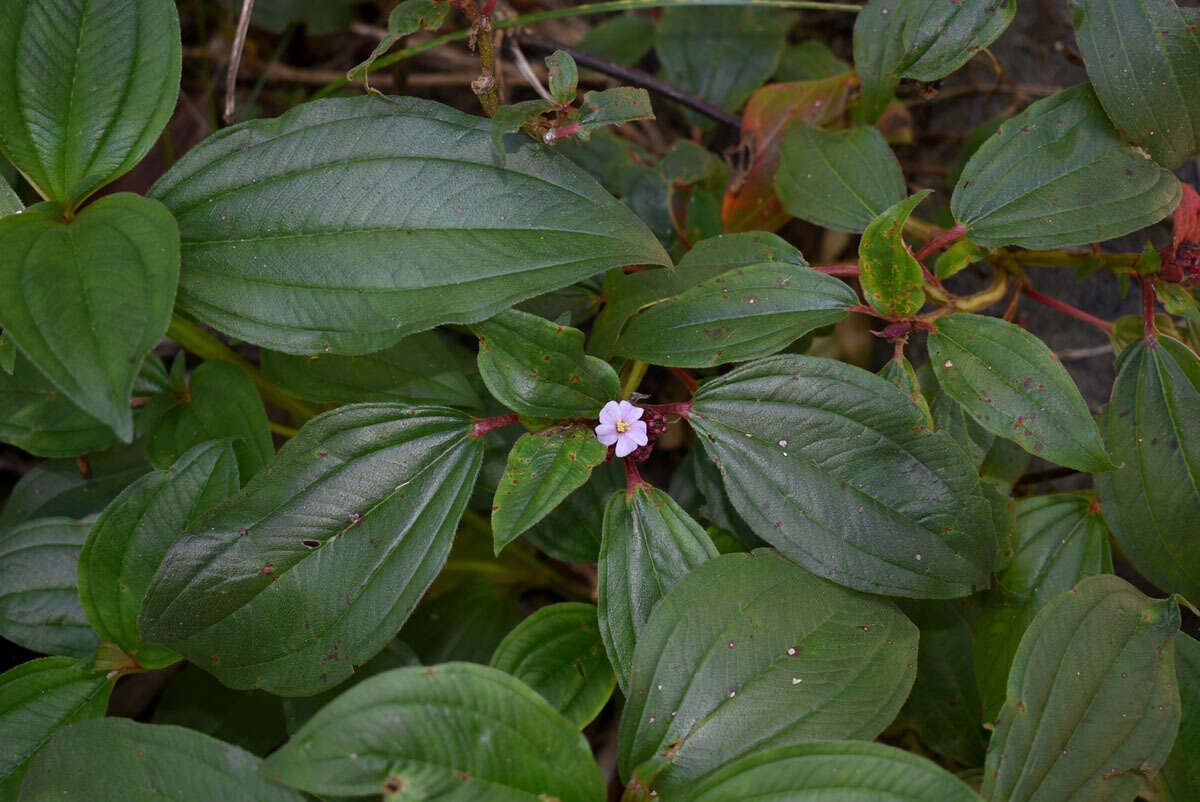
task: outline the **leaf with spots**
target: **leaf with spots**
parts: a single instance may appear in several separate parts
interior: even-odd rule
[[[15,800],[29,761],[57,730],[79,720],[104,716],[113,684],[103,673],[90,670],[88,663],[65,657],[47,657],[22,663],[0,675],[0,732],[4,733],[4,748],[0,750],[0,799]]]
[[[1195,90],[1200,83],[1200,9],[1183,7],[1174,0],[1071,0],[1070,5],[1074,22],[1075,36],[1097,95],[1109,116],[1128,139],[1144,148],[1161,165],[1171,170],[1181,167],[1200,150],[1200,94]]]
[[[1153,776],[1168,756],[1180,721],[1180,696],[1175,677],[1174,643],[1181,616],[1176,599],[1151,600],[1118,576],[1100,575],[1083,580],[1077,587],[1056,597],[1040,612],[1023,636],[1008,677],[1007,696],[989,746],[982,796],[994,802],[1032,802],[1038,800],[1061,802],[1103,802],[1133,799],[1141,786],[1143,776]]]
[[[980,426],[994,434],[1015,441],[1030,454],[1082,471],[1106,471],[1113,467],[1093,417],[1073,380],[1048,346],[1036,336],[1014,324],[995,317],[960,313],[938,318],[928,340],[930,361],[942,392],[960,404]]]
[[[916,672],[918,631],[892,602],[836,586],[813,575],[768,548],[749,553],[723,555],[703,563],[677,583],[656,608],[635,649],[631,683],[620,725],[619,764],[622,779],[648,773],[641,765],[654,760],[653,789],[663,794],[700,780],[733,761],[766,749],[818,739],[874,739],[892,720],[910,691]]]
[[[990,512],[973,465],[945,432],[930,433],[924,413],[894,384],[858,368],[824,358],[783,355],[753,362],[701,385],[689,418],[707,453],[720,468],[732,503],[755,533],[806,568],[834,582],[871,593],[922,598],[948,598],[966,595],[987,585],[996,550]]]
[[[905,198],[906,186],[900,164],[879,131],[869,126],[848,130],[825,131],[802,122],[795,122],[788,128],[782,144],[779,169],[775,176],[775,190],[787,211],[802,219],[827,228],[857,233],[866,230],[880,215],[892,210],[896,204]]]
[[[1082,84],[1036,102],[1019,115],[1004,122],[974,153],[961,173],[950,202],[955,221],[967,226],[969,240],[986,247],[1017,245],[1028,248],[1048,249],[1102,241],[1127,234],[1163,219],[1174,210],[1181,198],[1179,179],[1124,142],[1101,106],[1090,84]]]
[[[632,317],[613,349],[613,353],[659,365],[687,367],[705,367],[759,358],[777,352],[814,329],[833,324],[845,317],[845,308],[858,302],[855,293],[846,283],[804,266],[786,262],[766,262],[737,268],[691,286],[679,294],[648,305]]]
[[[160,800],[221,800],[225,802],[301,802],[303,796],[274,779],[258,758],[243,749],[183,727],[139,723],[125,718],[110,717],[80,722],[61,731],[34,757],[21,789],[21,802],[47,802],[69,799],[113,799],[125,802],[156,802]]]
[[[180,657],[166,648],[142,642],[138,632],[138,620],[143,600],[161,560],[191,522],[214,505],[237,493],[241,486],[233,444],[228,439],[197,445],[166,470],[153,471],[130,485],[103,512],[92,527],[79,557],[79,597],[89,621],[103,640],[114,643],[146,669],[160,668],[178,661]]]
[[[897,203],[879,215],[866,227],[859,245],[860,280],[862,284],[864,296],[874,309],[886,316],[908,317],[916,314],[925,303],[923,271],[903,237],[903,228],[912,211],[931,191],[924,190]]]
[[[450,663],[438,666],[394,669],[359,683],[325,706],[263,764],[264,773],[310,793],[349,796],[400,794],[416,799],[491,799],[520,802],[557,799],[561,802],[602,802],[605,798],[604,781],[581,732],[524,683],[495,668],[463,663]]]
[[[344,406],[311,420],[243,490],[196,520],[167,553],[143,603],[140,631],[143,639],[177,651],[234,688],[260,687],[280,695],[311,695],[338,684],[392,639],[445,562],[459,520],[475,482],[484,451],[467,415],[453,410],[377,403]]]
[[[594,605],[579,603],[560,603],[544,607],[532,614],[511,631],[499,645],[491,659],[491,665],[515,677],[537,692],[568,720],[582,729],[597,716],[612,694],[615,684],[615,676],[605,653],[597,624],[597,609]]]
[[[566,430],[558,429],[523,435],[509,453],[506,470],[493,499],[492,526],[496,553],[550,513],[570,494],[587,481],[593,468],[604,460],[607,450],[588,428],[575,428]]]
[[[628,691],[635,647],[656,605],[679,580],[700,564],[717,556],[717,550],[708,534],[666,492],[639,485],[632,494],[622,492],[612,493],[605,507],[603,537],[597,569],[599,627],[604,646],[622,689]]]
[[[478,364],[484,383],[495,398],[517,413],[534,418],[558,419],[572,417],[595,417],[606,402],[617,398],[620,388],[617,375],[609,365],[601,360],[584,354],[584,335],[579,330],[556,324],[543,318],[515,310],[509,310],[471,327],[480,340]]]
[[[1130,561],[1140,573],[1164,591],[1179,593],[1195,603],[1200,597],[1200,440],[1200,361],[1194,352],[1176,340],[1160,336],[1156,347],[1148,348],[1142,340],[1121,352],[1112,396],[1101,417],[1105,441],[1120,469],[1095,476],[1102,514]]]
[[[959,69],[1001,35],[1012,21],[1016,12],[1017,0],[909,0],[903,31],[903,57],[897,68],[900,76],[926,82],[936,81]]]

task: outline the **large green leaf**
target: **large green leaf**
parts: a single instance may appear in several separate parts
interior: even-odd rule
[[[1186,802],[1200,797],[1200,763],[1195,759],[1200,752],[1200,642],[1182,633],[1175,638],[1175,664],[1182,705],[1182,715],[1177,739],[1170,755],[1159,775],[1159,781],[1168,802]]]
[[[102,673],[88,670],[87,665],[66,657],[47,657],[23,663],[0,675],[0,792],[0,799],[14,800],[29,759],[48,741],[56,730],[78,720],[102,717],[105,713],[113,683]]]
[[[141,624],[142,638],[166,646],[196,662],[233,688],[260,687],[281,695],[310,695],[337,684],[390,640],[442,566],[482,460],[482,446],[472,435],[468,416],[443,408],[414,408],[382,403],[345,406],[311,420],[283,447],[272,464],[249,483],[243,492],[199,518],[168,553],[146,596]]]
[[[943,393],[962,405],[985,430],[1014,441],[1031,454],[1082,471],[1104,471],[1112,468],[1096,423],[1076,385],[1050,348],[1040,339],[1019,326],[996,317],[959,313],[937,319],[928,340],[931,365]]]
[[[494,497],[492,511],[492,526],[497,554],[506,545],[544,518],[570,494],[587,481],[593,468],[605,459],[608,448],[600,443],[591,430],[583,428],[564,430],[559,429],[523,435],[513,447],[508,457],[507,468]]]
[[[45,197],[73,207],[93,191],[129,170],[148,152],[174,110],[180,85],[181,61],[180,27],[175,4],[153,0],[91,0],[82,3],[63,0],[12,0],[0,6],[0,148]]]
[[[151,189],[180,219],[183,255],[179,305],[202,321],[242,339],[283,352],[363,354],[386,348],[406,335],[449,322],[470,322],[487,318],[520,301],[612,267],[633,264],[670,264],[667,256],[645,225],[577,166],[523,136],[506,139],[507,154],[496,153],[487,121],[420,98],[362,98],[321,100],[299,106],[278,119],[251,121],[222,130],[192,150]]]
[[[759,358],[780,350],[814,329],[837,322],[845,316],[845,307],[858,303],[854,291],[842,281],[797,264],[781,262],[766,262],[732,270],[647,306],[629,322],[613,349],[616,354],[660,365],[704,367]]]
[[[774,802],[825,802],[832,799],[842,802],[980,802],[980,797],[953,775],[929,760],[885,744],[846,741],[818,741],[767,750],[730,763],[703,781],[676,794],[661,795],[662,802],[745,802],[749,800],[768,799]]]
[[[579,330],[556,324],[543,318],[515,310],[509,310],[472,327],[480,339],[478,363],[481,376],[494,397],[519,414],[537,418],[595,417],[606,402],[617,398],[620,389],[617,375],[609,365],[601,360],[584,354],[584,336]]]
[[[705,562],[679,581],[662,601],[639,638],[634,657],[632,681],[621,720],[619,762],[622,777],[628,779],[639,765],[658,757],[654,789],[664,792],[695,781],[733,760],[770,747],[821,739],[873,739],[891,722],[911,688],[915,674],[918,631],[890,601],[838,587],[811,574],[766,548],[747,554],[727,554]]]
[[[870,0],[856,16],[853,33],[854,66],[861,83],[861,110],[865,121],[872,123],[877,121],[891,101],[896,87],[900,83],[899,67],[904,55],[903,27],[906,21],[910,4],[909,0]]]
[[[1104,519],[1139,572],[1165,591],[1181,593],[1194,603],[1200,596],[1200,439],[1200,358],[1180,342],[1163,337],[1153,349],[1139,342],[1122,352],[1112,396],[1101,417],[1106,443],[1119,469],[1095,476]]]
[[[151,469],[140,442],[129,446],[118,446],[103,453],[87,455],[81,462],[76,459],[56,459],[43,461],[26,473],[13,488],[0,513],[0,528],[10,527],[23,522],[46,517],[83,518],[99,512],[131,482]]]
[[[612,493],[626,488],[626,476],[620,461],[613,460],[594,469],[588,481],[570,495],[541,521],[525,533],[525,538],[554,559],[576,563],[596,563],[602,543],[603,515],[606,502]]]
[[[519,597],[520,589],[513,584],[496,581],[486,573],[472,576],[467,572],[470,579],[449,590],[423,599],[403,628],[401,635],[425,665],[447,662],[467,662],[487,664],[503,639],[521,620],[524,614]],[[491,562],[492,574],[504,572],[504,566]],[[442,577],[450,573],[454,560],[453,555]]]
[[[112,429],[86,413],[57,389],[24,355],[16,352],[12,374],[0,370],[0,439],[39,456],[50,457],[71,457],[91,451],[101,450],[118,442]]]
[[[320,403],[349,403],[369,401],[396,401],[413,404],[438,404],[474,408],[480,404],[479,397],[463,373],[464,362],[474,365],[474,353],[451,341],[438,332],[430,331],[413,335],[384,350],[360,356],[345,356],[334,354],[299,356],[264,350],[262,354],[263,369],[269,378],[287,392],[299,398]]]
[[[538,695],[516,679],[494,668],[458,663],[397,669],[361,682],[321,710],[263,765],[266,773],[312,793],[360,796],[401,791],[415,799],[485,799],[500,802],[534,802],[553,798],[565,802],[601,802],[605,797],[603,781],[583,735]]]
[[[605,653],[597,624],[597,609],[594,605],[579,603],[560,603],[541,608],[523,621],[506,636],[493,655],[490,665],[515,677],[537,692],[568,720],[582,729],[598,714],[610,697],[615,685],[615,676]]]
[[[152,723],[187,727],[239,747],[257,755],[265,755],[283,743],[287,737],[283,699],[260,690],[242,691],[230,689],[195,665],[188,665],[172,676],[154,708]]]
[[[994,802],[1100,802],[1132,799],[1139,789],[1143,774],[1152,776],[1168,756],[1180,720],[1180,693],[1175,685],[1174,642],[1181,616],[1175,599],[1151,600],[1119,577],[1104,575],[1091,577],[1047,604],[1025,633],[1013,663],[1007,686],[1008,694],[989,747],[982,796]]]
[[[211,359],[193,370],[186,389],[165,414],[151,425],[147,434],[146,446],[148,458],[157,468],[165,469],[175,463],[186,451],[203,442],[224,438],[232,438],[241,477],[244,482],[254,476],[274,456],[274,447],[263,402],[253,384],[244,371],[230,363]]]
[[[922,741],[940,754],[948,756],[968,766],[982,766],[986,748],[981,703],[972,656],[973,639],[965,605],[960,600],[902,600],[899,607],[920,630],[920,645],[916,680],[903,712],[913,719]]]
[[[642,308],[680,294],[697,285],[727,272],[766,262],[781,262],[802,267],[808,265],[799,250],[773,233],[754,231],[709,238],[699,242],[683,256],[675,270],[649,270],[628,274],[621,271],[611,271],[606,275],[602,290],[606,304],[595,320],[588,345],[589,352],[605,358],[613,356],[613,347],[627,321]]]
[[[1016,12],[1016,0],[959,0],[953,3],[942,0],[908,0],[903,31],[904,56],[898,68],[901,76],[927,82],[935,81],[957,70],[1001,35],[1011,22]]]
[[[283,708],[286,716],[285,723],[288,735],[292,735],[323,707],[351,687],[369,678],[393,669],[398,668],[420,665],[420,660],[412,649],[400,640],[394,639],[380,652],[364,664],[358,667],[354,674],[340,686],[313,696],[301,697],[287,697],[282,699]]]
[[[103,640],[113,642],[145,668],[159,668],[180,660],[179,656],[162,647],[144,643],[137,632],[142,601],[164,556],[191,522],[214,505],[239,492],[239,473],[232,444],[227,440],[200,444],[183,455],[169,470],[151,472],[125,489],[105,510],[92,527],[79,557],[78,587],[80,600],[91,624]]]
[[[643,631],[654,608],[676,582],[701,563],[717,556],[717,550],[704,530],[665,492],[639,485],[632,493],[613,493],[605,507],[603,536],[598,565],[599,626],[604,645],[622,688],[628,692],[636,642]]]
[[[1090,84],[1083,84],[1036,102],[1019,115],[1006,121],[981,145],[964,167],[951,199],[951,210],[956,220],[967,226],[969,239],[986,247],[1019,245],[1030,248],[1056,248],[1111,239],[1159,221],[1174,210],[1182,196],[1178,179],[1124,142],[1101,107]]]
[[[982,597],[983,612],[976,626],[974,646],[974,663],[986,720],[994,720],[1004,701],[1009,670],[1024,633],[1046,604],[1087,577],[1113,570],[1107,531],[1090,495],[1053,494],[1023,499],[1016,503],[1016,521],[1011,542],[1012,553],[1003,569],[997,573],[997,585]]]
[[[1141,146],[1160,164],[1169,169],[1178,169],[1200,150],[1200,93],[1195,92],[1200,79],[1200,10],[1182,7],[1173,0],[1070,0],[1076,38],[1097,95],[1109,116],[1130,140]]]
[[[88,524],[67,518],[42,518],[14,526],[0,534],[0,636],[36,652],[85,658],[94,656],[100,640],[89,625],[79,600],[76,583],[76,574],[80,550],[88,535]]]
[[[161,204],[135,195],[123,193],[102,198],[68,223],[60,218],[57,204],[38,204],[21,214],[0,219],[0,324],[21,350],[74,403],[109,426],[127,443],[134,436],[129,397],[144,354],[161,340],[169,321],[179,273],[179,240],[174,220]]]
[[[923,413],[905,394],[888,381],[853,366],[822,358],[782,355],[754,362],[702,385],[688,420],[706,442],[705,450],[720,467],[732,502],[756,534],[808,569],[835,582],[872,593],[931,598],[963,596],[987,585],[996,547],[989,514],[973,467],[945,432],[929,433]]]
[[[785,44],[788,29],[795,20],[792,14],[772,8],[730,7],[668,8],[662,14],[655,31],[655,52],[662,66],[663,77],[670,83],[697,94],[730,111],[736,110],[776,69]],[[710,119],[689,113],[695,124],[706,128],[713,124]]]
[[[906,197],[906,185],[900,164],[879,131],[871,125],[849,130],[826,131],[799,121],[789,127],[782,144],[780,166],[775,178],[775,191],[787,211],[800,218],[824,227],[849,232],[862,232],[883,212]]]
[[[301,795],[275,781],[255,756],[239,748],[194,731],[174,726],[145,724],[122,718],[106,718],[77,723],[61,731],[34,757],[22,787],[20,802],[48,802],[52,800],[101,798],[131,802],[161,802],[164,798],[180,802],[301,802]]]
[[[904,226],[914,208],[928,196],[931,190],[923,190],[906,199],[899,201],[881,213],[866,227],[859,245],[860,278],[865,299],[880,313],[888,316],[907,317],[915,315],[925,303],[923,270],[903,237]]]

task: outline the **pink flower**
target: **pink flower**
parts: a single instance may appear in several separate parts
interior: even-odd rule
[[[600,424],[594,428],[598,441],[607,446],[615,445],[615,456],[619,458],[625,457],[648,442],[646,422],[642,422],[643,410],[627,401],[608,401],[599,413]]]

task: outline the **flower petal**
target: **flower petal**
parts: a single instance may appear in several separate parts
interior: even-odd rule
[[[602,424],[595,427],[595,434],[598,441],[607,446],[612,445],[618,441],[620,435],[617,433],[615,424]]]
[[[631,425],[630,430],[625,434],[640,446],[644,446],[648,443],[647,424],[641,421],[634,421]]]
[[[620,419],[620,415],[621,409],[619,404],[615,401],[609,401],[604,405],[599,414],[599,419],[602,424],[615,425]]]
[[[642,407],[631,406],[626,416],[626,420],[631,421],[636,421],[642,418],[644,411]]]
[[[637,444],[635,443],[633,438],[626,435],[622,435],[618,437],[615,449],[615,456],[622,458],[629,455],[637,448]]]
[[[628,401],[622,399],[619,403],[619,408],[621,419],[628,421],[634,419],[632,416],[632,411],[636,408]]]

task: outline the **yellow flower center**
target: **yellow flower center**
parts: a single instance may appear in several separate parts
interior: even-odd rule
[[[616,431],[619,433],[623,433],[629,431],[631,425],[628,421],[621,420],[616,423]]]

